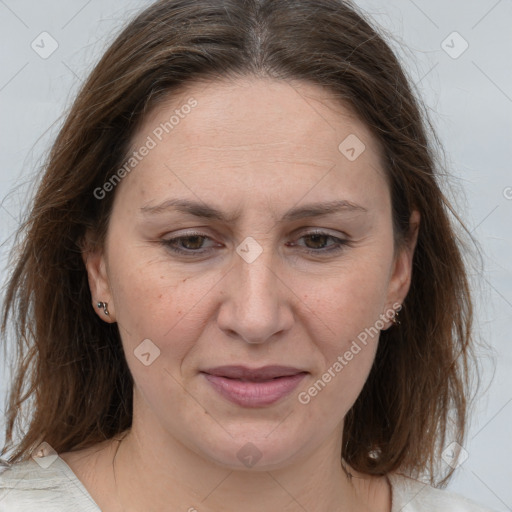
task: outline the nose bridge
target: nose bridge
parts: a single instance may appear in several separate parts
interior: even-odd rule
[[[269,301],[275,301],[277,292],[276,288],[277,282],[275,266],[275,258],[271,251],[270,247],[266,247],[262,252],[253,259],[247,260],[242,257],[242,261],[238,262],[237,269],[235,272],[240,280],[240,292],[245,295],[243,303],[249,308],[258,306],[258,303],[267,304],[270,309]],[[252,247],[249,251],[256,251]]]
[[[270,241],[266,244],[261,244],[253,239],[247,239],[238,246],[234,267],[230,273],[229,293],[219,318],[220,328],[235,332],[247,342],[256,343],[262,343],[277,333],[290,327],[291,312],[287,310],[286,300],[283,296],[282,284],[277,276],[276,259],[270,246]]]

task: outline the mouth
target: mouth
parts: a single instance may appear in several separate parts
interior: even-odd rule
[[[268,366],[252,369],[242,366],[222,366],[205,370],[201,372],[217,393],[231,402],[243,407],[263,407],[273,404],[291,393],[309,372],[300,369],[286,366]]]

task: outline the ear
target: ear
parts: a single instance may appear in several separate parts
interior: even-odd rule
[[[403,304],[409,290],[412,278],[412,268],[414,252],[416,247],[419,230],[420,220],[420,215],[418,211],[414,210],[411,214],[409,224],[410,228],[408,237],[403,246],[398,249],[393,266],[388,288],[387,305],[387,311],[392,309],[396,310],[396,304]]]
[[[82,244],[82,256],[88,276],[88,280],[92,298],[92,306],[100,318],[108,323],[115,322],[115,307],[107,273],[107,266],[103,247],[93,242],[93,238],[90,233],[87,233]],[[98,302],[108,303],[108,316],[103,308],[98,308]]]

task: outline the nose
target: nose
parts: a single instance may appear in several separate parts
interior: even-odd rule
[[[219,311],[217,321],[220,328],[232,337],[236,336],[248,343],[255,344],[262,344],[289,330],[293,324],[294,318],[291,301],[294,295],[284,281],[278,274],[278,269],[270,250],[265,249],[256,260],[249,262],[235,254],[234,267],[226,274],[224,287],[225,295]]]

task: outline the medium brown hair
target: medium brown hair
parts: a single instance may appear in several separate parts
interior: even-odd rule
[[[121,167],[138,126],[146,113],[177,91],[200,81],[251,76],[291,81],[297,80],[325,87],[367,125],[384,150],[384,168],[390,184],[394,234],[397,248],[408,239],[410,211],[417,208],[422,218],[413,262],[412,283],[400,314],[401,325],[382,332],[374,364],[362,392],[345,419],[343,457],[355,470],[379,476],[396,470],[412,475],[429,474],[433,483],[439,454],[447,442],[464,440],[472,349],[472,305],[465,265],[461,256],[461,240],[448,216],[453,211],[440,188],[440,169],[434,148],[437,141],[426,112],[392,50],[379,33],[352,4],[339,0],[160,0],[141,13],[118,36],[83,85],[50,152],[43,177],[20,236],[14,269],[7,286],[2,325],[4,339],[12,321],[17,341],[16,371],[6,410],[6,442],[2,454],[13,447],[13,433],[23,405],[31,407],[30,422],[9,461],[24,460],[43,439],[60,453],[85,448],[120,434],[131,426],[133,385],[116,324],[103,323],[94,312],[81,250],[86,230],[94,231],[100,245],[105,235],[115,192],[98,201],[94,194]],[[446,438],[452,421],[454,437]]]

